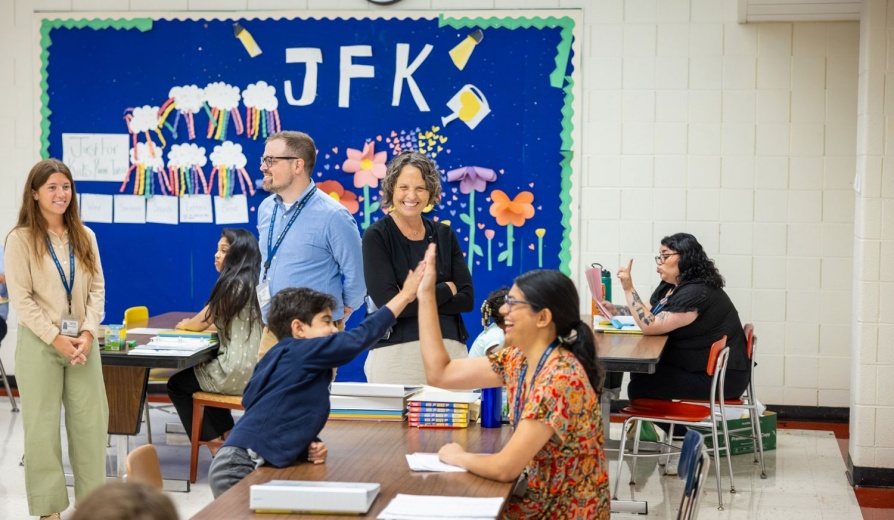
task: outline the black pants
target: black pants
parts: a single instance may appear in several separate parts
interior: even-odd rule
[[[193,368],[179,372],[170,378],[167,384],[167,392],[190,439],[192,434],[193,406],[192,393],[202,391]],[[234,422],[230,409],[206,407],[204,411],[204,415],[200,440],[206,441],[214,439],[233,428]]]
[[[6,336],[8,331],[8,327],[6,322],[4,318],[0,317],[0,341],[2,341]]]
[[[631,373],[631,380],[627,387],[628,399],[633,400],[643,398],[649,398],[666,400],[679,399],[687,399],[708,400],[710,396],[712,377],[705,372],[690,372],[674,366],[659,364],[654,374]],[[741,396],[745,390],[750,379],[748,370],[737,370],[727,369],[726,373],[724,391],[725,399],[735,399]]]

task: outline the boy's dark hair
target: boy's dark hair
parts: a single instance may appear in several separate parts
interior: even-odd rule
[[[336,307],[336,301],[333,296],[307,288],[287,288],[278,292],[272,298],[267,318],[268,328],[278,340],[291,337],[291,324],[293,320],[297,319],[309,326],[316,315],[328,309],[333,311]]]
[[[500,307],[504,304],[505,298],[510,289],[504,286],[491,292],[487,298],[482,304],[481,308],[482,322],[482,326],[486,328],[489,324],[491,320],[502,328],[505,319],[499,311]]]

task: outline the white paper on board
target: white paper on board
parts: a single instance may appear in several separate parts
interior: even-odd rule
[[[113,195],[89,194],[86,193],[81,195],[81,217],[84,222],[113,223]]]
[[[146,222],[175,225],[179,223],[178,216],[178,197],[170,196],[160,196],[156,195],[148,199],[146,206]]]
[[[189,195],[180,198],[180,223],[213,223],[212,204],[211,195]]]
[[[129,134],[122,134],[62,133],[63,155],[62,160],[70,168],[74,181],[95,181],[118,182],[123,181],[129,167]]]
[[[114,223],[146,224],[146,197],[138,195],[114,195]]]
[[[234,195],[228,198],[214,196],[214,206],[216,221],[217,225],[241,224],[248,223],[248,216],[247,197],[244,195]]]

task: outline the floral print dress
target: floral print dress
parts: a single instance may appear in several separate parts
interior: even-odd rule
[[[509,347],[488,356],[493,369],[503,380],[508,390],[510,421],[515,424],[515,404],[519,391],[525,397],[520,419],[533,419],[549,425],[555,431],[553,436],[526,467],[528,487],[524,497],[512,496],[504,511],[504,518],[605,519],[610,518],[610,497],[608,483],[608,469],[603,448],[603,427],[599,397],[590,384],[584,369],[571,352],[561,348],[557,349],[558,354],[546,362],[532,383],[532,389],[520,388],[521,369],[526,363],[526,356],[515,347]]]

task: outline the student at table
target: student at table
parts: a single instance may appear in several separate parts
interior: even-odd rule
[[[189,369],[178,372],[169,379],[167,386],[168,394],[188,435],[192,434],[193,405],[192,394],[199,391],[230,395],[241,395],[250,378],[257,360],[263,327],[256,292],[260,269],[261,256],[257,241],[253,234],[244,229],[224,228],[213,261],[220,275],[212,290],[205,308],[194,317],[180,321],[175,328],[192,331],[201,331],[216,328],[220,344],[218,355],[213,359]],[[205,410],[200,440],[224,439],[235,423],[229,409],[209,407]],[[218,448],[208,446],[215,455]]]
[[[608,470],[603,449],[603,428],[598,394],[604,374],[597,358],[593,334],[589,326],[580,320],[578,292],[569,278],[557,271],[541,270],[526,273],[516,278],[500,309],[505,325],[505,348],[484,358],[450,359],[439,331],[434,273],[426,271],[418,293],[421,349],[428,383],[439,388],[456,389],[507,386],[511,421],[516,430],[503,449],[493,454],[467,453],[459,443],[447,444],[439,450],[439,459],[484,477],[505,482],[517,480],[516,487],[504,511],[504,518],[608,519],[610,515]],[[426,254],[425,263],[433,261],[435,252],[432,244]]]
[[[390,301],[352,330],[340,333],[332,315],[338,304],[334,297],[308,288],[285,288],[272,297],[266,325],[279,340],[260,360],[243,394],[244,415],[238,422],[213,461],[209,471],[209,483],[213,494],[216,498],[264,463],[277,467],[286,467],[302,460],[318,463],[326,461],[327,449],[318,437],[328,419],[330,408],[330,386],[335,368],[349,362],[373,345],[395,321],[395,317],[416,297],[416,292],[426,266],[422,264],[409,273],[402,289]]]
[[[96,336],[104,309],[104,278],[95,234],[80,221],[74,182],[69,168],[59,160],[46,158],[32,168],[25,182],[17,224],[6,238],[6,278],[11,302],[16,309],[19,321],[15,359],[17,382],[21,395],[24,436],[25,465],[24,470],[29,512],[42,518],[58,518],[69,505],[61,450],[61,410],[64,404],[69,457],[74,478],[75,497],[79,501],[95,488],[106,483],[106,439],[108,427],[108,408]]]
[[[627,391],[630,399],[648,398],[661,399],[709,399],[712,378],[706,371],[711,344],[726,335],[729,352],[724,391],[726,399],[736,398],[742,395],[750,379],[750,363],[746,351],[746,340],[737,310],[723,288],[724,279],[697,239],[692,234],[678,233],[661,239],[658,255],[655,259],[661,282],[646,303],[634,288],[630,273],[633,260],[624,268],[618,268],[618,275],[629,306],[614,306],[611,310],[623,315],[632,315],[644,334],[668,334],[668,340],[656,370],[651,374],[632,374]]]

